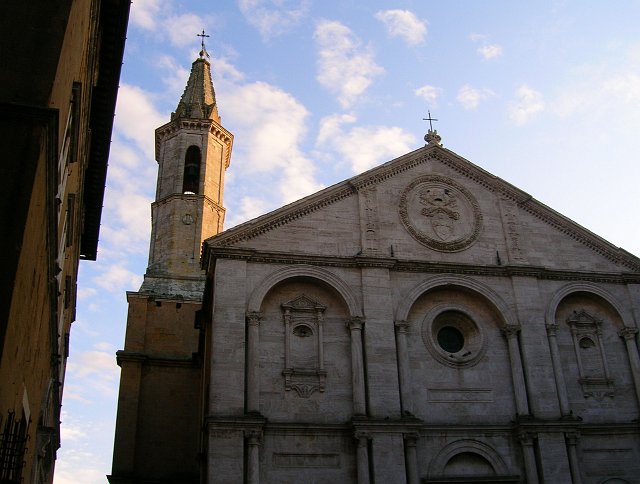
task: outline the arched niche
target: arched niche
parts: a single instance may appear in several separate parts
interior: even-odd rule
[[[636,404],[633,400],[633,388],[631,371],[624,343],[618,334],[625,326],[624,311],[613,296],[597,286],[588,284],[571,284],[564,287],[553,296],[546,318],[556,328],[556,337],[560,351],[561,363],[569,399],[573,410],[587,420],[600,420],[606,416],[625,419],[625,406],[628,411],[635,411]],[[617,411],[606,410],[615,404]]]
[[[266,278],[273,282],[259,299],[261,304],[255,308],[261,314],[259,332],[260,412],[272,421],[289,421],[292,417],[298,421],[327,423],[338,416],[346,420],[351,416],[353,405],[351,369],[351,342],[346,323],[351,317],[351,309],[338,289],[323,279],[294,272],[287,272],[288,277]],[[330,404],[332,409],[331,414],[321,409]]]
[[[287,267],[273,272],[264,278],[257,286],[252,293],[248,301],[247,308],[247,312],[259,312],[264,298],[268,291],[279,283],[288,279],[293,279],[298,278],[310,280],[316,280],[320,283],[325,285],[338,293],[348,308],[349,313],[351,317],[362,317],[362,305],[359,298],[355,294],[347,283],[336,275],[324,269],[318,267],[307,265],[297,265],[292,267]]]
[[[444,275],[428,279],[418,284],[402,297],[401,301],[396,311],[396,320],[409,320],[409,313],[416,302],[420,298],[425,294],[435,289],[450,288],[456,288],[464,292],[471,294],[476,294],[483,299],[494,308],[495,312],[500,315],[500,320],[506,325],[512,325],[517,324],[517,319],[514,311],[503,299],[498,293],[488,286],[472,278],[463,276],[449,275]]]
[[[473,478],[503,476],[508,476],[508,467],[498,453],[489,444],[473,439],[464,439],[448,443],[434,458],[429,467],[429,477],[435,479],[445,477],[457,477],[462,478],[461,482],[473,482]]]
[[[505,302],[486,287],[462,278],[435,278],[416,287],[406,299],[411,302],[407,309],[399,309],[409,323],[406,337],[411,375],[408,392],[414,396],[413,412],[418,417],[436,423],[451,423],[452,417],[456,423],[498,423],[510,421],[516,412],[510,352],[507,341],[501,333],[502,329],[515,320]]]

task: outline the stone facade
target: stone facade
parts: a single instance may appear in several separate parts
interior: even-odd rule
[[[640,260],[613,246],[440,145],[433,137],[427,146],[286,207],[207,239],[203,262],[212,281],[206,329],[209,392],[207,396],[207,482],[383,482],[387,483],[450,482],[640,482],[638,417],[640,397],[640,370],[636,323],[640,314]]]
[[[37,0],[32,2],[4,2],[0,8],[0,57],[3,63],[3,73],[0,77],[0,150],[3,154],[0,170],[0,402],[0,483],[47,483],[52,481],[57,450],[60,445],[60,409],[72,323],[75,319],[76,283],[80,259],[95,260],[96,256],[109,148],[130,3],[118,0],[85,0],[53,2]]]
[[[208,62],[195,61],[187,88],[171,122],[156,131],[160,169],[149,267],[140,292],[128,294],[130,306],[125,350],[118,353],[122,372],[112,483],[154,482],[267,483],[285,482],[430,483],[458,482],[639,483],[640,362],[637,337],[640,314],[640,261],[440,145],[440,136],[430,131],[425,147],[204,241],[201,272],[195,268],[197,238],[221,229],[222,178],[232,139],[213,117],[215,99],[206,82]],[[196,193],[184,193],[191,145],[197,144],[205,162]],[[198,226],[211,203],[210,224]],[[203,172],[220,175],[211,180]]]

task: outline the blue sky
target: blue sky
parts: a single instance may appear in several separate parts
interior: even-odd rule
[[[226,228],[335,183],[423,145],[427,124],[422,120],[430,109],[444,146],[531,194],[537,199],[604,238],[636,255],[640,254],[640,228],[638,223],[640,163],[640,38],[637,27],[640,11],[639,0],[622,0],[608,4],[587,0],[492,1],[234,0],[205,1],[135,0],[132,7],[112,144],[98,261],[81,263],[77,318],[71,333],[71,352],[63,398],[62,440],[54,483],[104,483],[110,470],[119,374],[114,352],[123,347],[127,307],[124,291],[138,291],[147,262],[151,202],[155,191],[154,129],[168,121],[187,82],[190,66],[201,48],[196,34],[205,28],[222,124],[236,136],[225,188]]]

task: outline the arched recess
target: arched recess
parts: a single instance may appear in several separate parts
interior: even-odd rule
[[[481,441],[470,439],[465,439],[452,442],[445,446],[432,461],[429,467],[429,477],[435,477],[444,476],[447,464],[456,456],[460,454],[467,453],[478,455],[488,462],[497,476],[508,476],[508,469],[505,463],[498,453],[489,445]]]
[[[561,288],[554,294],[547,307],[545,318],[547,324],[556,324],[556,314],[559,304],[570,294],[583,292],[597,295],[605,301],[615,310],[622,320],[625,327],[636,327],[634,319],[630,312],[624,308],[614,296],[596,284],[588,283],[569,283]]]
[[[355,317],[362,317],[362,306],[359,300],[348,285],[340,278],[334,274],[318,267],[307,265],[298,265],[291,267],[287,267],[276,271],[265,277],[252,293],[248,301],[247,312],[259,312],[263,299],[272,287],[284,280],[297,277],[314,278],[319,280],[330,286],[341,295],[349,310],[350,316]]]
[[[445,287],[458,287],[476,292],[481,295],[494,306],[497,311],[502,317],[506,325],[514,325],[518,323],[513,310],[507,304],[494,290],[472,278],[462,276],[450,275],[441,275],[422,282],[416,286],[407,294],[403,298],[396,312],[396,320],[401,321],[406,320],[412,307],[418,299],[425,293],[436,288]]]
[[[201,153],[200,148],[194,145],[188,147],[185,156],[185,160],[183,178],[183,186],[182,193],[195,194],[199,193],[201,162]]]

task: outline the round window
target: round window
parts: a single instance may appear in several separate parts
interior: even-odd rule
[[[453,326],[444,326],[437,332],[437,340],[440,347],[449,353],[456,353],[462,350],[464,346],[464,336],[462,332]]]
[[[480,327],[468,314],[472,313],[465,308],[452,306],[448,304],[434,307],[425,317],[422,330],[423,339],[428,350],[437,360],[446,365],[456,367],[475,365],[482,357],[485,351],[484,337]]]

